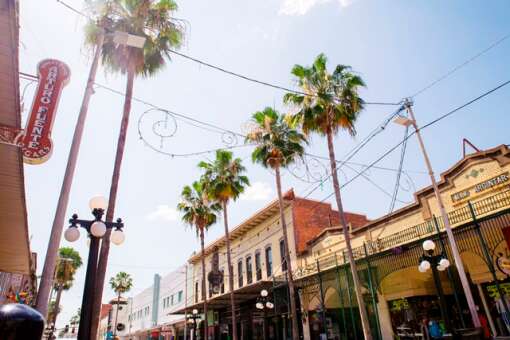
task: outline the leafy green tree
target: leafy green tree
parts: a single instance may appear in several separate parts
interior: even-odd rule
[[[253,128],[247,136],[246,141],[255,144],[255,148],[252,154],[252,158],[253,162],[258,163],[267,168],[273,169],[275,173],[276,185],[278,195],[280,216],[280,220],[282,227],[283,237],[285,252],[285,259],[289,289],[290,298],[290,306],[292,317],[292,335],[294,340],[299,340],[299,329],[295,296],[295,291],[288,238],[287,226],[284,213],[284,201],[283,201],[280,169],[291,164],[298,158],[303,156],[306,139],[304,135],[292,127],[284,115],[280,115],[277,111],[267,106],[263,111],[255,112],[252,117]]]
[[[207,320],[207,305],[206,282],[205,248],[205,233],[217,220],[217,213],[221,210],[221,206],[217,203],[208,199],[203,189],[203,183],[196,181],[190,186],[185,186],[182,191],[181,196],[181,202],[177,205],[177,209],[183,214],[181,219],[186,224],[195,229],[197,235],[200,239],[201,249],[202,282],[201,283],[203,306],[205,319]],[[207,327],[204,327],[204,339],[207,339]]]
[[[225,240],[227,251],[227,261],[232,320],[233,340],[237,340],[237,321],[235,311],[235,301],[233,285],[233,270],[231,256],[227,209],[229,201],[238,199],[240,194],[244,192],[245,187],[249,185],[249,180],[244,174],[246,170],[240,158],[233,158],[233,153],[229,151],[221,150],[216,151],[216,159],[212,162],[200,162],[199,165],[205,172],[202,177],[204,188],[208,198],[217,202],[221,205],[223,211],[225,234]]]
[[[184,28],[181,21],[171,17],[177,9],[177,4],[172,0],[87,0],[88,8],[96,20],[89,22],[86,27],[85,40],[87,45],[95,46],[99,34],[106,32],[102,49],[102,63],[109,72],[127,74],[126,92],[110,192],[108,209],[106,216],[106,221],[112,221],[115,211],[115,206],[120,173],[129,121],[133,91],[134,80],[136,76],[151,77],[163,68],[167,59],[170,59],[170,51],[181,46],[184,33]],[[111,230],[109,229],[101,243],[101,248],[93,307],[91,331],[91,337],[96,338],[109,251]],[[142,48],[119,44],[114,39],[113,32],[122,32],[146,39]]]
[[[333,140],[340,131],[346,131],[353,137],[356,133],[355,124],[364,106],[364,102],[359,95],[359,88],[366,86],[361,77],[354,73],[350,67],[345,65],[337,65],[331,74],[327,69],[327,57],[321,53],[315,60],[312,66],[295,65],[291,72],[296,78],[304,94],[288,93],[284,96],[284,102],[294,106],[297,110],[292,120],[300,124],[305,134],[316,133],[327,138],[331,172],[335,196],[347,249],[348,259],[350,263],[357,300],[359,308],[364,336],[365,340],[371,340],[372,336],[368,319],[367,312],[361,291],[361,286],[358,275],[357,268],[352,251],[351,241],[341,198]]]
[[[118,315],[120,304],[121,295],[126,292],[130,291],[133,285],[133,281],[131,277],[128,273],[124,272],[119,272],[113,277],[111,277],[109,282],[111,288],[117,295],[117,303],[115,319],[114,328],[114,335],[116,334]]]
[[[58,315],[61,310],[60,303],[62,292],[68,290],[72,287],[77,269],[82,266],[82,260],[80,255],[76,250],[71,247],[61,247],[59,250],[59,256],[55,272],[53,288],[56,293],[56,297],[49,309],[50,312],[48,316],[48,320],[55,325]]]

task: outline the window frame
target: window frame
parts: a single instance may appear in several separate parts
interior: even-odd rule
[[[245,260],[247,284],[248,285],[252,283],[253,283],[253,263],[252,261],[253,259],[251,254],[246,256]]]
[[[241,258],[238,262],[238,288],[239,288],[243,287],[244,283],[243,272],[243,261]]]
[[[272,276],[273,274],[273,262],[272,247],[273,246],[269,245],[265,247],[265,254],[266,274],[266,278],[268,278]]]

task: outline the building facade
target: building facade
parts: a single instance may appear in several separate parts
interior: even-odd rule
[[[283,234],[280,222],[278,201],[275,200],[233,229],[230,234],[235,296],[239,339],[263,339],[263,323],[268,322],[267,328],[271,339],[285,339],[290,332],[289,312],[284,298],[287,293],[283,290],[275,288],[287,271],[287,266],[284,256]],[[187,310],[196,309],[203,312],[203,296],[207,295],[208,303],[207,328],[209,339],[228,339],[232,330],[229,327],[231,320],[230,297],[228,289],[225,236],[206,246],[206,273],[221,273],[222,280],[216,286],[207,279],[207,292],[201,292],[202,278],[201,257],[198,253],[190,258],[192,290],[191,288],[192,304]],[[308,241],[328,228],[339,224],[339,214],[332,209],[330,204],[296,197],[291,189],[284,196],[284,212],[287,224],[290,256],[293,268],[299,268],[302,254],[306,253]],[[257,298],[263,289],[274,291],[270,298],[275,300],[275,308],[268,311],[264,317],[263,313],[255,308]],[[346,213],[347,219],[353,230],[368,223],[366,216],[352,213]],[[202,337],[203,332],[198,332],[198,340]]]
[[[155,273],[153,284],[135,296],[128,298],[126,305],[121,305],[122,310],[119,310],[118,322],[122,330],[116,332],[121,339],[140,340],[146,340],[150,339],[165,340],[183,339],[184,335],[184,316],[171,314],[176,310],[183,309],[186,305],[186,270],[187,266],[182,266],[177,270],[163,277]],[[114,304],[114,315],[116,306]]]
[[[388,215],[369,221],[362,215],[347,213],[353,249],[374,339],[393,339],[397,336],[422,336],[434,324],[439,331],[444,331],[447,323],[456,329],[471,327],[471,322],[467,307],[432,187],[427,187],[415,193],[414,202]],[[487,330],[494,335],[508,335],[510,330],[510,318],[506,317],[510,303],[510,254],[505,236],[510,225],[510,149],[503,145],[495,148],[467,155],[440,176],[439,187],[479,311],[488,321]],[[299,308],[300,332],[304,339],[362,339],[361,324],[349,265],[345,255],[345,240],[335,212],[326,204],[294,197],[292,191],[285,194],[285,214],[289,228],[289,246],[297,289],[295,298]],[[282,245],[282,232],[279,224],[278,205],[276,200],[231,231],[231,243],[239,339],[288,339],[290,332],[289,299]],[[206,295],[208,300],[207,330],[209,339],[227,339],[230,331],[230,307],[226,274],[225,239],[221,238],[206,247],[206,271],[209,275],[217,269],[224,274],[222,283],[216,288],[208,282]],[[430,270],[424,273],[417,269],[423,252],[422,242],[429,239],[435,242],[437,253],[450,260],[451,266],[439,273],[439,285],[444,292],[447,308],[443,316],[438,297],[438,284],[434,281]],[[200,256],[196,254],[190,258],[192,288],[190,309],[202,310],[203,301]],[[259,311],[254,306],[262,288],[270,291],[269,297],[275,306],[270,310]],[[263,335],[264,324],[268,332]]]

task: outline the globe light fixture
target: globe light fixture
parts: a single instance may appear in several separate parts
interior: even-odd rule
[[[260,310],[264,309],[264,304],[260,302],[257,302],[256,304],[256,308]]]
[[[439,262],[439,266],[444,267],[445,269],[449,267],[450,265],[450,261],[448,259],[444,258],[442,258]]]
[[[115,229],[112,233],[110,238],[111,242],[115,244],[116,245],[120,245],[124,242],[125,238],[125,235],[123,231],[119,229]]]
[[[197,309],[193,309],[192,312],[195,316],[196,315],[198,314],[198,310]]]
[[[78,240],[80,236],[80,233],[78,228],[74,226],[71,226],[66,230],[64,234],[64,238],[69,242],[74,242]]]
[[[89,206],[91,210],[100,209],[105,211],[108,205],[108,202],[105,197],[101,196],[95,196],[89,200]]]
[[[93,222],[90,228],[90,231],[93,236],[100,238],[105,235],[107,227],[106,226],[102,221],[97,221]]]
[[[431,240],[427,240],[423,242],[423,249],[428,252],[433,251],[435,248],[435,243]]]
[[[268,301],[267,303],[266,301],[266,306],[268,309],[272,309],[274,308],[274,304]]]
[[[431,268],[431,264],[428,260],[424,260],[420,263],[420,267],[425,271],[429,270]]]
[[[424,273],[427,271],[427,270],[420,265],[418,267],[419,272]]]
[[[261,296],[263,297],[267,297],[268,295],[268,291],[265,289],[263,289],[260,293]]]

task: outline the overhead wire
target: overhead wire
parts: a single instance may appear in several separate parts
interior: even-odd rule
[[[440,82],[446,79],[459,70],[472,62],[477,59],[481,56],[500,44],[509,38],[510,38],[510,33],[505,35],[501,38],[494,42],[484,49],[468,59],[460,64],[454,67],[444,74],[421,89],[417,91],[417,92],[410,96],[411,99],[419,95],[428,90]]]
[[[307,96],[315,96],[317,95],[305,93],[301,91],[295,90],[289,88],[265,81],[259,80],[255,78],[247,76],[243,74],[229,70],[225,68],[212,64],[202,60],[174,50],[169,50],[168,52],[210,68],[235,77],[254,83],[265,86],[289,92],[296,94]],[[67,8],[80,15],[91,20],[95,19],[71,6],[65,2],[61,0],[57,0],[57,2],[63,5]],[[396,106],[401,104],[399,103],[368,101],[364,104],[369,105]]]
[[[418,132],[429,127],[448,117],[462,109],[468,106],[502,88],[510,84],[510,79],[493,88],[485,92],[471,100],[442,115],[428,123],[418,128]],[[351,183],[374,165],[376,164],[386,157],[405,142],[417,132],[415,130],[409,134],[400,142],[392,147],[374,161],[366,168],[346,182],[341,185],[340,188],[341,190]],[[332,192],[321,200],[320,199],[320,203],[324,202],[336,193]]]

